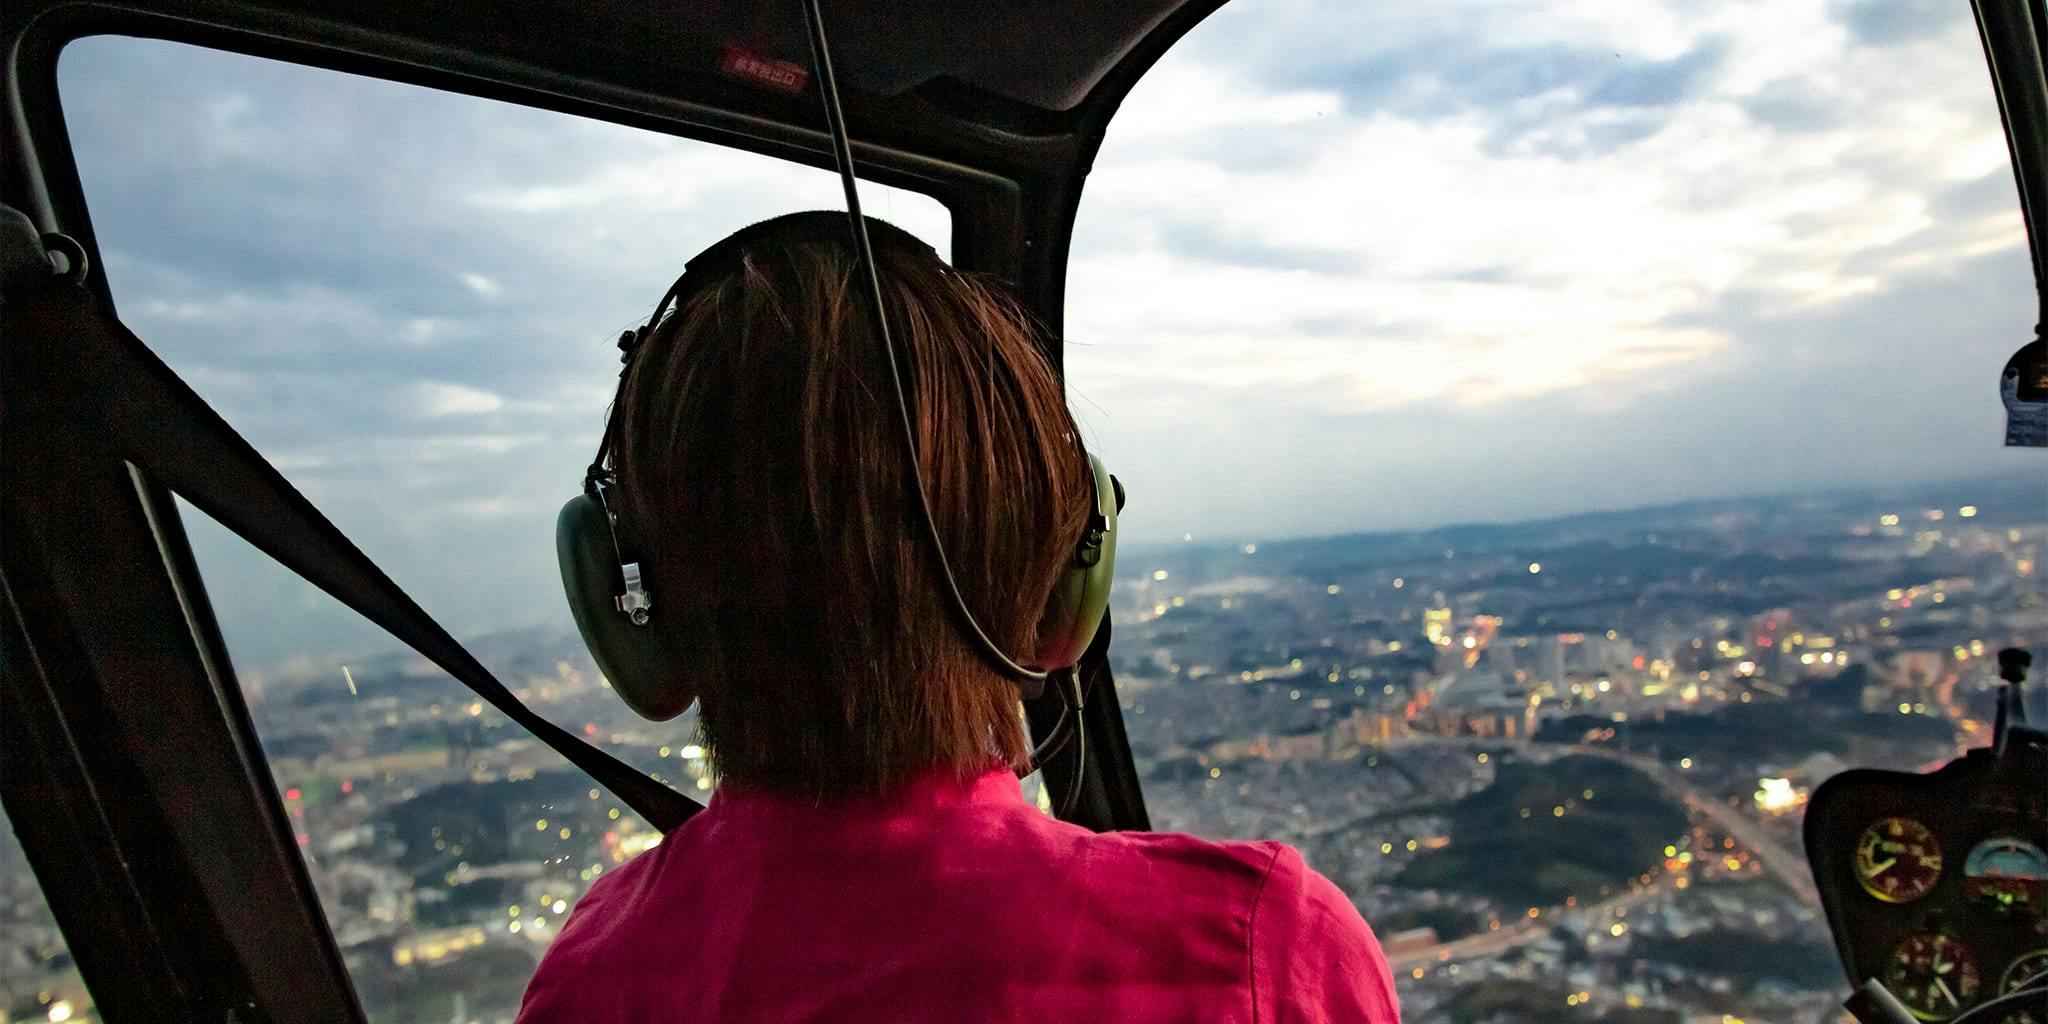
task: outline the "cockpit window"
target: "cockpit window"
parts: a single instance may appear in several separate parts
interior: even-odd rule
[[[1067,370],[1096,447],[1128,486],[1111,658],[1154,826],[1292,842],[1354,898],[1388,951],[1409,1019],[1573,1021],[1827,1018],[1843,985],[1801,852],[1802,801],[1822,779],[1851,764],[1915,769],[1986,741],[1996,649],[2048,634],[2048,482],[2035,453],[2001,450],[2000,367],[2032,333],[2034,294],[2005,142],[1968,5],[1849,3],[1776,7],[1768,18],[1734,5],[1387,5],[1239,0],[1211,16],[1139,83],[1111,126],[1083,197],[1069,279]]]
[[[0,825],[0,931],[8,936],[5,950],[0,950],[0,1021],[99,1021],[94,1005],[34,875],[30,871],[11,818]]]
[[[656,726],[637,719],[608,691],[568,617],[553,552],[554,513],[579,488],[617,378],[619,330],[642,322],[688,257],[738,226],[777,214],[844,203],[833,173],[570,116],[159,41],[98,36],[69,45],[59,65],[64,112],[122,320],[532,708],[699,799],[710,786],[689,718]],[[545,944],[592,880],[659,839],[629,810],[455,682],[187,505],[180,509],[281,798],[371,1021],[509,1020]],[[866,208],[948,251],[951,217],[932,197],[865,184]],[[28,876],[3,862],[9,885]]]

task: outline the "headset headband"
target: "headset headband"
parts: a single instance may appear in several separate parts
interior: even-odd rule
[[[645,324],[622,333],[618,341],[623,366],[612,409],[616,410],[635,356],[671,312],[680,312],[702,292],[720,280],[724,272],[738,268],[755,251],[793,248],[807,243],[848,247],[846,212],[834,210],[812,210],[784,214],[748,225],[717,241],[688,260],[683,271],[664,294]],[[938,261],[936,250],[914,235],[890,223],[865,217],[874,246],[925,254]],[[607,464],[615,443],[616,414],[608,417],[599,448],[585,477],[585,492],[602,498],[601,490],[613,483],[612,472]]]

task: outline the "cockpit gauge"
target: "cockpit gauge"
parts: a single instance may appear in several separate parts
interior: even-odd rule
[[[1943,869],[1940,844],[1926,826],[1915,820],[1902,817],[1886,817],[1875,822],[1864,831],[1858,843],[1855,858],[1855,874],[1864,891],[1879,900],[1890,903],[1909,903],[1924,896],[1933,889]]]
[[[2007,967],[1999,981],[1999,994],[2010,994],[2048,974],[2048,949],[2041,949],[2022,954]],[[2003,1024],[2040,1024],[2044,1016],[2037,1007],[2014,1011],[2005,1017]]]
[[[1971,849],[1964,862],[1965,891],[1969,899],[2003,910],[2039,908],[2048,896],[2048,856],[2035,844],[2011,836],[2001,836],[1984,840]]]
[[[1923,932],[1910,935],[1898,943],[1885,967],[1884,985],[1917,1017],[1930,1022],[1948,1020],[1975,1002],[1979,993],[1980,979],[1975,959],[1968,949],[1954,936],[1938,932]]]
[[[2000,980],[1999,989],[2001,994],[2011,993],[2048,973],[2048,949],[2041,949],[2022,954],[2007,967]]]

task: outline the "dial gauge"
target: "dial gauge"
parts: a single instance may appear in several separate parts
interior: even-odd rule
[[[1999,989],[2000,994],[2012,993],[2048,974],[2048,949],[2040,949],[2020,955],[2007,967],[2000,980]],[[2041,1024],[2042,1018],[2039,1008],[2035,1006],[2027,1009],[2012,1011],[2004,1017],[2003,1024]]]
[[[1888,903],[1909,903],[1924,896],[1933,889],[1942,872],[1942,857],[1940,845],[1931,832],[1917,820],[1900,817],[1886,817],[1866,828],[1859,841],[1855,857],[1856,876],[1863,889],[1873,897]]]
[[[2001,994],[2011,993],[2048,973],[2048,948],[2022,954],[2007,967],[2000,980],[1999,989]]]
[[[1885,967],[1885,984],[1916,1017],[1926,1021],[1942,1021],[1954,1016],[1976,1000],[1980,983],[1977,965],[1970,951],[1954,936],[1937,932],[1925,932],[1907,936],[1895,948]]]
[[[2001,836],[1987,839],[1973,847],[1965,859],[1965,890],[1968,897],[2002,910],[2038,908],[2048,894],[2048,856],[2035,844],[2013,837]]]

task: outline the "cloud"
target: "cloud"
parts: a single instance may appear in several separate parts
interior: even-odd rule
[[[1953,24],[1957,5],[1937,0],[1847,0],[1833,4],[1834,12],[1860,42],[1878,45],[1893,45],[1918,40],[1944,31]]]
[[[1887,476],[1942,476],[1997,464],[1996,448],[1966,444],[1995,413],[1958,364],[2001,361],[2020,337],[1988,320],[1974,331],[1922,314],[1966,288],[1958,266],[1999,285],[1980,312],[2025,319],[2025,257],[1998,125],[1966,12],[1876,50],[1819,3],[1775,5],[1769,19],[1741,6],[1565,4],[1544,27],[1526,13],[1475,20],[1464,38],[1429,13],[1283,4],[1239,17],[1226,7],[1137,88],[1110,134],[1084,197],[1069,291],[1069,372],[1094,437],[1138,490],[1164,489],[1130,518],[1133,536],[1333,530],[1338,522],[1408,525],[1536,511]],[[1285,139],[1286,160],[1242,159],[1266,135]],[[1866,423],[1891,402],[1915,409],[1908,419]],[[1658,461],[1692,462],[1713,472],[1673,474]],[[1908,369],[1939,358],[1941,374]]]
[[[420,414],[429,417],[461,416],[500,411],[507,406],[504,398],[496,393],[456,384],[428,381],[412,385]]]

